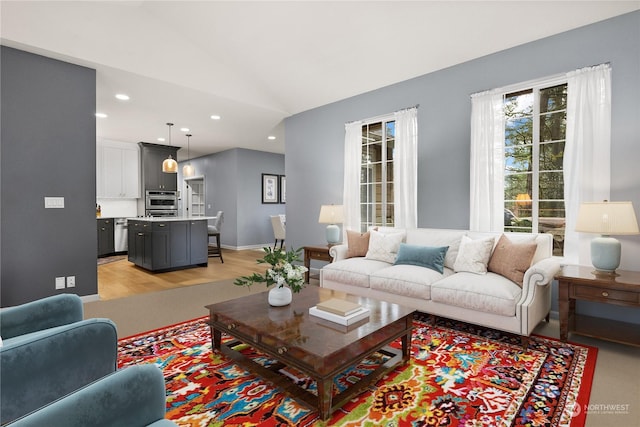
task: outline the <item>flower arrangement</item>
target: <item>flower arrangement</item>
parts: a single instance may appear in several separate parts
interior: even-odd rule
[[[304,274],[308,269],[304,266],[292,264],[300,259],[301,249],[293,249],[287,252],[280,249],[273,249],[269,247],[263,247],[265,254],[263,258],[256,261],[260,264],[269,264],[272,266],[262,275],[255,273],[249,276],[243,276],[235,280],[234,284],[240,286],[250,286],[256,283],[266,283],[267,288],[273,285],[277,287],[287,286],[295,293],[299,292],[305,287],[304,278]]]

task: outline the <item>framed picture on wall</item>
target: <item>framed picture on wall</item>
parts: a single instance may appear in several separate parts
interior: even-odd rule
[[[286,201],[286,176],[284,175],[280,175],[279,178],[279,191],[280,203],[285,205]]]
[[[279,203],[278,187],[279,183],[279,176],[271,174],[262,174],[262,203],[264,204]]]

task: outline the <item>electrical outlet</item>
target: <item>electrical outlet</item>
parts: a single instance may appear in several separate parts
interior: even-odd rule
[[[55,289],[65,289],[65,277],[56,277],[55,280]]]
[[[66,284],[67,288],[70,288],[75,287],[75,276],[67,276],[66,280]]]

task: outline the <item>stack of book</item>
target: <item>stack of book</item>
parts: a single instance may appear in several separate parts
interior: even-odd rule
[[[349,301],[334,298],[319,303],[309,309],[309,313],[314,316],[344,325],[350,325],[360,321],[369,317],[370,313],[369,309],[357,303]]]

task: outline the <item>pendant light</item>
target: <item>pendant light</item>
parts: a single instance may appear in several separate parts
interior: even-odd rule
[[[163,161],[162,166],[162,171],[166,173],[177,173],[178,167],[176,160],[172,158],[173,157],[169,154],[168,158]],[[173,123],[166,123],[169,128],[169,146],[171,146],[171,128],[173,125]]]
[[[189,177],[193,176],[195,172],[195,168],[190,164],[190,138],[193,134],[186,134],[188,141],[187,162],[183,167],[183,176],[185,177]]]

